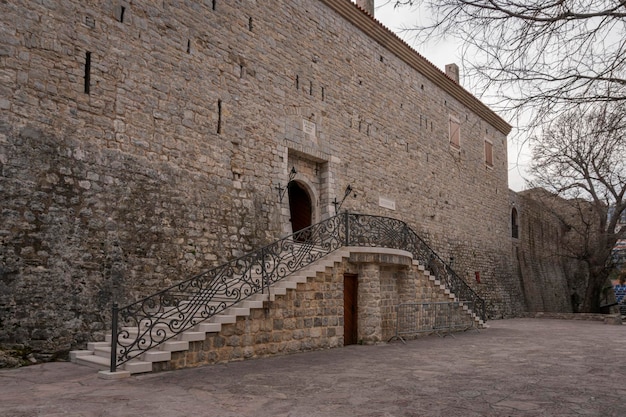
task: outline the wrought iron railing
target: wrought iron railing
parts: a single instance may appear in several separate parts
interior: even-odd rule
[[[150,296],[121,308],[114,304],[112,313],[111,372],[115,372],[118,366],[158,346],[245,299],[257,293],[264,293],[276,282],[344,246],[373,246],[401,249],[408,251],[460,299],[472,302],[476,314],[486,321],[485,303],[405,222],[385,217],[346,213],[335,216],[302,230],[253,252],[179,283]]]

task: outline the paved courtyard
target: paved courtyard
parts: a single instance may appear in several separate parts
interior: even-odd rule
[[[177,371],[143,375],[116,381],[99,379],[94,370],[67,363],[51,363],[0,372],[0,415],[10,417],[51,416],[303,416],[464,416],[626,416],[626,326],[607,325],[597,322],[542,319],[514,319],[489,322],[490,328],[479,333],[474,331],[443,338],[432,336],[408,342],[374,346],[351,346],[327,351],[313,352]]]

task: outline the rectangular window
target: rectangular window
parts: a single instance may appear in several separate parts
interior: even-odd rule
[[[484,141],[485,159],[485,164],[489,167],[493,167],[493,145],[491,141],[486,140]]]
[[[460,149],[460,123],[458,119],[451,117],[449,119],[449,135],[450,145],[455,148]]]

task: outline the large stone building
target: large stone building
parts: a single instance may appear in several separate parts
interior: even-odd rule
[[[63,352],[83,345],[108,326],[111,302],[128,303],[336,214],[337,210],[392,217],[408,223],[486,301],[489,318],[514,316],[527,308],[517,266],[511,199],[507,182],[507,136],[510,126],[471,94],[349,0],[220,0],[189,2],[168,1],[71,0],[39,2],[4,2],[0,4],[0,207],[0,344],[23,344],[41,352]]]

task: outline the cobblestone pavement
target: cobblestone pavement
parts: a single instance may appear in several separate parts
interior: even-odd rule
[[[431,336],[408,342],[374,346],[356,346],[184,370],[143,375],[115,381],[99,379],[94,370],[69,363],[51,363],[0,372],[0,415],[8,417],[53,416],[307,416],[573,416],[626,416],[626,326],[606,325],[596,322],[543,319],[514,319],[489,322],[490,328],[479,333],[472,331],[445,338]]]

